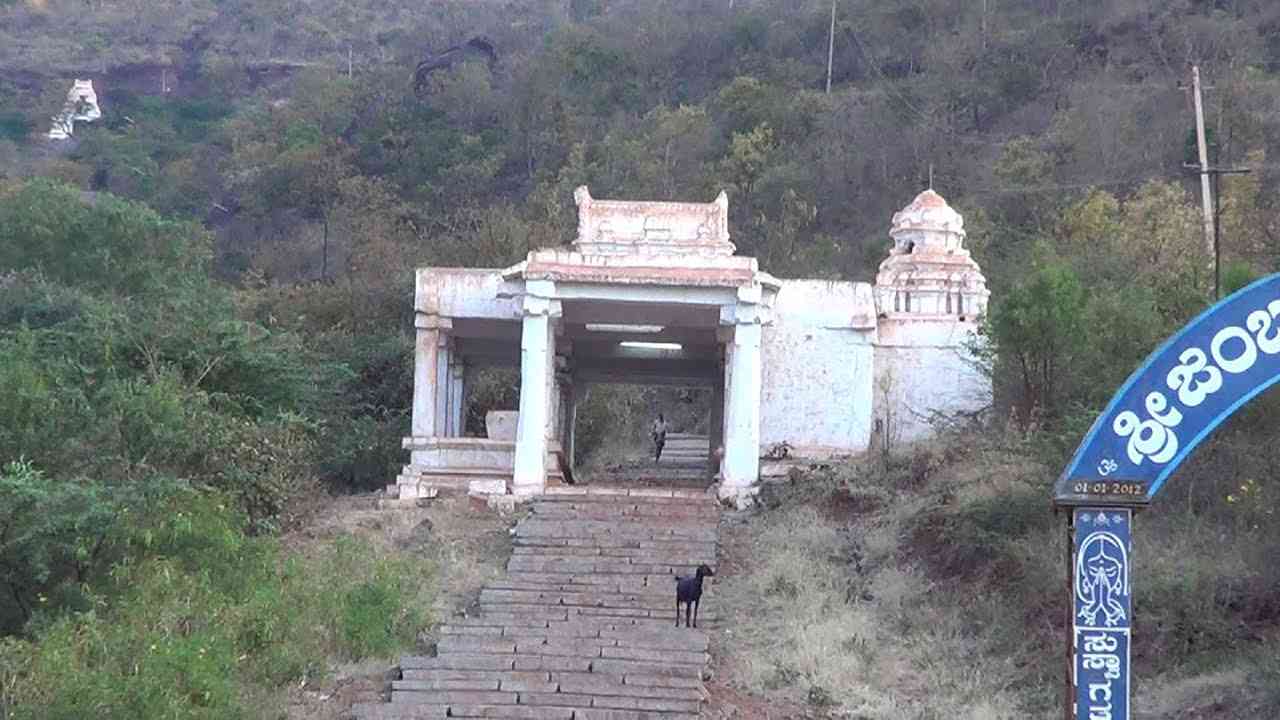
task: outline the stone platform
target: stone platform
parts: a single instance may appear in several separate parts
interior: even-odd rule
[[[697,629],[675,628],[675,576],[691,573],[698,564],[717,564],[719,507],[714,498],[695,490],[608,487],[578,488],[553,488],[531,503],[531,513],[515,527],[515,545],[505,578],[482,589],[478,614],[443,625],[435,656],[405,656],[401,661],[402,679],[393,682],[390,703],[359,704],[352,709],[358,720],[437,718],[523,718],[529,720],[689,720],[698,717],[706,693],[701,682],[708,662],[708,631],[717,626],[714,580],[707,580]]]

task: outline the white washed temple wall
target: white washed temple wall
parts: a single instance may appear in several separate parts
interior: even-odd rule
[[[937,431],[939,420],[946,421],[984,409],[992,404],[992,382],[974,362],[966,347],[975,330],[974,323],[942,320],[881,320],[875,356],[874,386],[872,393],[875,418],[881,421],[880,433],[887,433],[894,445],[926,439]]]
[[[786,441],[799,455],[814,456],[856,453],[866,450],[871,429],[873,365],[874,309],[870,286],[864,283],[834,282],[815,280],[785,280],[775,300],[772,323],[764,327],[762,340],[763,374],[761,405],[761,449]]]

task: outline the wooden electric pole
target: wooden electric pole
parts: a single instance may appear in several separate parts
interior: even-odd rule
[[[1221,214],[1220,201],[1220,179],[1221,175],[1246,174],[1251,172],[1251,168],[1231,168],[1209,167],[1202,165],[1192,165],[1188,164],[1183,166],[1195,172],[1208,182],[1207,178],[1212,178],[1212,206],[1210,226],[1212,234],[1211,249],[1210,253],[1212,257],[1214,284],[1214,300],[1221,299],[1221,249],[1220,218]]]
[[[1207,146],[1205,131],[1199,69],[1197,65],[1191,65],[1191,91],[1193,95],[1200,173],[1205,245],[1206,254],[1212,257],[1214,252],[1214,229],[1211,205],[1212,204]]]
[[[832,79],[833,56],[834,44],[834,35],[837,0],[832,0],[831,17],[830,22],[829,39],[828,58],[826,82],[826,94],[830,94]]]
[[[1214,300],[1221,298],[1220,182],[1219,177],[1226,174],[1245,174],[1250,172],[1250,168],[1224,168],[1209,166],[1207,143],[1203,112],[1202,89],[1198,65],[1190,65],[1191,79],[1190,89],[1195,115],[1199,165],[1184,164],[1184,167],[1197,173],[1200,177],[1206,254],[1211,258],[1214,281]]]

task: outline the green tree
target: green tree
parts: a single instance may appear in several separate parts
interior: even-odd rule
[[[103,489],[87,481],[49,479],[29,461],[13,461],[0,468],[0,591],[6,598],[0,606],[0,635],[15,633],[37,612],[46,613],[78,603],[78,584],[90,581],[89,574],[102,560],[116,508]]]
[[[203,276],[212,252],[208,235],[192,224],[165,219],[147,207],[105,195],[87,199],[76,189],[46,180],[33,180],[22,185],[16,193],[0,198],[0,267],[37,270],[51,280],[125,295],[155,293],[184,276]]]
[[[1050,260],[1040,264],[993,305],[989,318],[989,335],[994,340],[996,352],[1001,362],[1010,363],[1021,381],[1020,405],[1025,418],[1036,408],[1052,415],[1058,409],[1059,391],[1077,353],[1075,348],[1081,339],[1087,292],[1075,272],[1061,260]]]

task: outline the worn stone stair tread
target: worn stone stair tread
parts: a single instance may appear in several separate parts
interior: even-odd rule
[[[573,708],[567,707],[526,706],[519,705],[509,706],[463,706],[451,706],[449,717],[460,718],[499,718],[519,720],[574,720],[575,712]],[[620,717],[612,720],[622,720]]]
[[[401,703],[410,703],[418,705],[451,705],[456,704],[489,705],[517,704],[518,693],[512,692],[465,690],[436,690],[406,691],[393,691],[391,700],[392,704]]]
[[[622,501],[629,502],[643,502],[656,505],[670,505],[705,504],[714,506],[718,501],[713,497],[699,491],[623,490],[613,488],[589,486],[584,487],[562,486],[561,490],[549,488],[547,492],[539,498],[539,502],[555,503],[572,502],[586,503],[591,502],[606,503]]]
[[[351,712],[354,717],[363,720],[423,720],[448,717],[448,706],[419,706],[396,704],[380,702],[358,703],[352,705]]]
[[[697,717],[706,696],[701,680],[709,660],[709,632],[718,626],[713,580],[699,613],[700,629],[675,627],[675,577],[692,573],[698,564],[714,565],[719,550],[719,507],[713,498],[692,494],[682,498],[669,489],[577,488],[535,499],[514,533],[514,548],[504,576],[481,589],[477,613],[456,615],[436,629],[435,655],[405,655],[400,662],[401,678],[391,682],[391,702],[357,704],[353,709],[357,720],[418,720],[422,718],[517,718],[527,720],[688,720]]]

